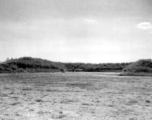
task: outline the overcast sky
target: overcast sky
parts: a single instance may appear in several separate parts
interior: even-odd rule
[[[4,61],[7,57],[10,58],[17,58],[25,56],[29,56],[33,57],[46,59],[54,61],[67,62],[105,63],[110,62],[126,62],[135,61],[141,59],[152,58],[152,0],[0,0],[0,61]]]

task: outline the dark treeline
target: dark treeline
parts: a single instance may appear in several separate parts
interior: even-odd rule
[[[114,71],[112,72],[122,71],[126,66],[130,64],[131,63],[112,63],[94,64],[76,63],[69,63],[53,62],[51,61],[38,58],[24,57],[16,59],[9,59],[4,62],[0,63],[0,71],[1,73],[14,72],[53,72],[62,71],[60,72],[71,71],[75,72],[79,71],[92,72],[109,72]]]
[[[122,71],[126,66],[130,64],[131,63],[110,63],[96,64],[92,64],[78,63],[67,63],[65,64],[67,69],[70,70],[79,71],[94,72],[106,72],[110,71],[108,72],[113,71]]]

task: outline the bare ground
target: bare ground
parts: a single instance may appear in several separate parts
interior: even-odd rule
[[[32,74],[28,73],[20,74],[0,74],[0,120],[152,120],[152,77],[132,77],[118,76],[115,74],[91,73],[36,73]]]

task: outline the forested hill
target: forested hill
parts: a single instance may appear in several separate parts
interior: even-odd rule
[[[134,62],[126,67],[127,68],[124,68],[122,73],[119,75],[130,76],[152,76],[152,60],[150,59],[141,59],[143,60],[139,60],[135,62]]]
[[[0,66],[0,72],[51,72],[62,71],[62,69],[65,69],[65,65],[61,63],[57,62],[54,62],[38,58],[24,57],[17,59],[11,59],[1,63]]]
[[[76,63],[67,63],[55,62],[38,58],[27,57],[23,57],[21,58],[15,59],[11,59],[7,60],[4,62],[0,63],[0,73],[4,73],[21,72],[58,72],[73,71],[78,71],[95,72],[109,72],[114,71],[112,72],[118,71],[122,71],[126,66],[130,64],[131,63],[110,63],[98,64],[94,64]]]

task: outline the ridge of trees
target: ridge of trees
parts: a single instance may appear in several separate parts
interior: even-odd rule
[[[77,71],[94,72],[109,72],[113,71],[114,72],[118,71],[122,71],[126,66],[130,64],[131,63],[102,63],[98,64],[84,63],[67,63],[55,62],[39,58],[25,57],[20,57],[22,58],[14,59],[8,59],[5,61],[0,63],[0,73],[4,73],[19,72],[57,72],[74,71],[72,72]]]

